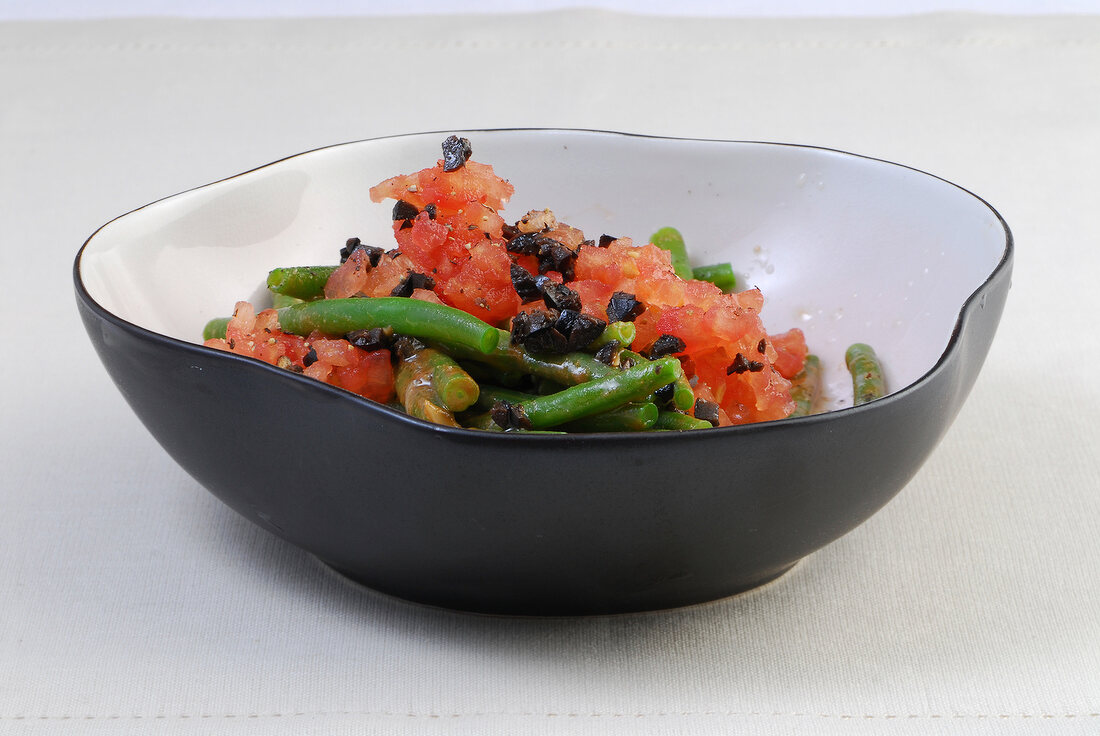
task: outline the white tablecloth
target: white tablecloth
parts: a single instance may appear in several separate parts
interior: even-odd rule
[[[1090,734],[1100,732],[1100,395],[1096,292],[1100,272],[1100,18],[942,15],[886,19],[682,20],[572,11],[545,15],[290,21],[129,20],[0,24],[0,295],[9,347],[3,359],[0,500],[0,733],[779,734]],[[589,619],[502,619],[422,608],[353,587],[309,557],[238,518],[174,465],[133,416],[94,356],[74,311],[70,268],[78,246],[101,222],[151,200],[324,144],[407,131],[512,126],[585,127],[671,135],[813,143],[903,162],[955,181],[987,198],[1009,220],[1018,242],[1015,285],[984,372],[951,431],[920,474],[876,517],[773,584],[740,597],[679,611]]]

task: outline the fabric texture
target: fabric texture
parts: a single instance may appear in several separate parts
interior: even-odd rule
[[[0,531],[0,733],[781,734],[1083,734],[1100,732],[1100,483],[1095,282],[1099,270],[1100,18],[936,15],[886,19],[675,19],[568,10],[543,15],[265,21],[131,20],[0,24],[0,298],[12,347],[3,363]],[[768,586],[739,597],[681,610],[614,617],[539,620],[466,615],[408,604],[353,586],[304,554],[237,517],[179,469],[137,421],[100,366],[73,310],[71,264],[79,245],[100,223],[145,203],[297,152],[337,142],[403,132],[513,126],[598,128],[643,133],[815,144],[905,163],[954,181],[987,199],[1006,218],[1017,240],[1015,284],[984,371],[949,433],[918,476],[877,516]]]

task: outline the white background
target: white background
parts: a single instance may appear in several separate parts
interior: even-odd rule
[[[8,0],[0,5],[0,19],[117,17],[124,16],[172,15],[194,17],[264,17],[364,15],[476,12],[521,12],[576,7],[593,7],[626,12],[667,15],[716,16],[771,16],[872,15],[885,16],[946,11],[981,12],[1008,14],[1091,13],[1100,10],[1099,0],[950,0],[946,1],[910,0],[786,0],[782,2],[763,0],[598,0],[590,2],[563,0],[475,0],[468,2],[437,0],[323,0],[307,3],[300,0],[274,0],[267,2],[252,0],[105,0],[99,3],[80,0],[56,0],[49,2],[34,0]]]

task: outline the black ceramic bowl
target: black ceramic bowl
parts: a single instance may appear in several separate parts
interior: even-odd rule
[[[163,447],[197,480],[239,513],[359,582],[402,598],[473,611],[527,614],[589,614],[667,608],[716,599],[763,584],[867,519],[908,483],[941,438],[972,386],[990,345],[1009,286],[1012,252],[1009,228],[985,202],[950,182],[895,164],[820,148],[763,143],[660,139],[582,130],[468,131],[476,159],[490,163],[517,188],[505,216],[544,206],[586,231],[644,238],[663,224],[682,229],[697,264],[731,260],[745,284],[763,288],[769,332],[800,326],[825,365],[834,411],[800,419],[685,433],[524,436],[439,427],[281,369],[199,345],[204,321],[229,312],[238,298],[263,299],[262,279],[274,266],[332,262],[341,243],[350,236],[390,244],[389,206],[370,204],[365,190],[384,178],[433,164],[443,133],[362,141],[313,151],[142,207],[105,225],[86,242],[74,265],[80,312],[96,350],[125,398]],[[852,408],[842,351],[855,340],[873,344],[886,364],[890,396]]]

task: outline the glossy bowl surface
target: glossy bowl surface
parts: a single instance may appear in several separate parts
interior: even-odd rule
[[[971,388],[988,351],[1010,284],[1013,242],[1005,221],[981,199],[949,182],[905,166],[822,148],[768,143],[672,139],[572,130],[467,131],[476,159],[490,164],[517,187],[504,218],[547,206],[592,237],[604,233],[643,240],[664,224],[682,229],[695,264],[731,261],[743,286],[760,286],[767,302],[762,316],[771,333],[799,326],[825,365],[833,411],[811,417],[700,432],[549,436],[502,435],[430,425],[324,384],[199,344],[202,326],[243,298],[264,302],[263,276],[275,266],[334,262],[339,246],[351,235],[391,248],[390,206],[370,204],[366,189],[384,178],[433,164],[445,132],[367,140],[315,150],[148,205],[108,223],[87,240],[73,267],[80,313],[97,351],[122,394],[162,446],[196,479],[240,514],[368,586],[408,599],[459,609],[520,614],[590,614],[665,608],[712,600],[760,585],[866,520],[908,482],[942,437]],[[856,340],[873,344],[886,365],[890,396],[853,408],[842,352]]]

